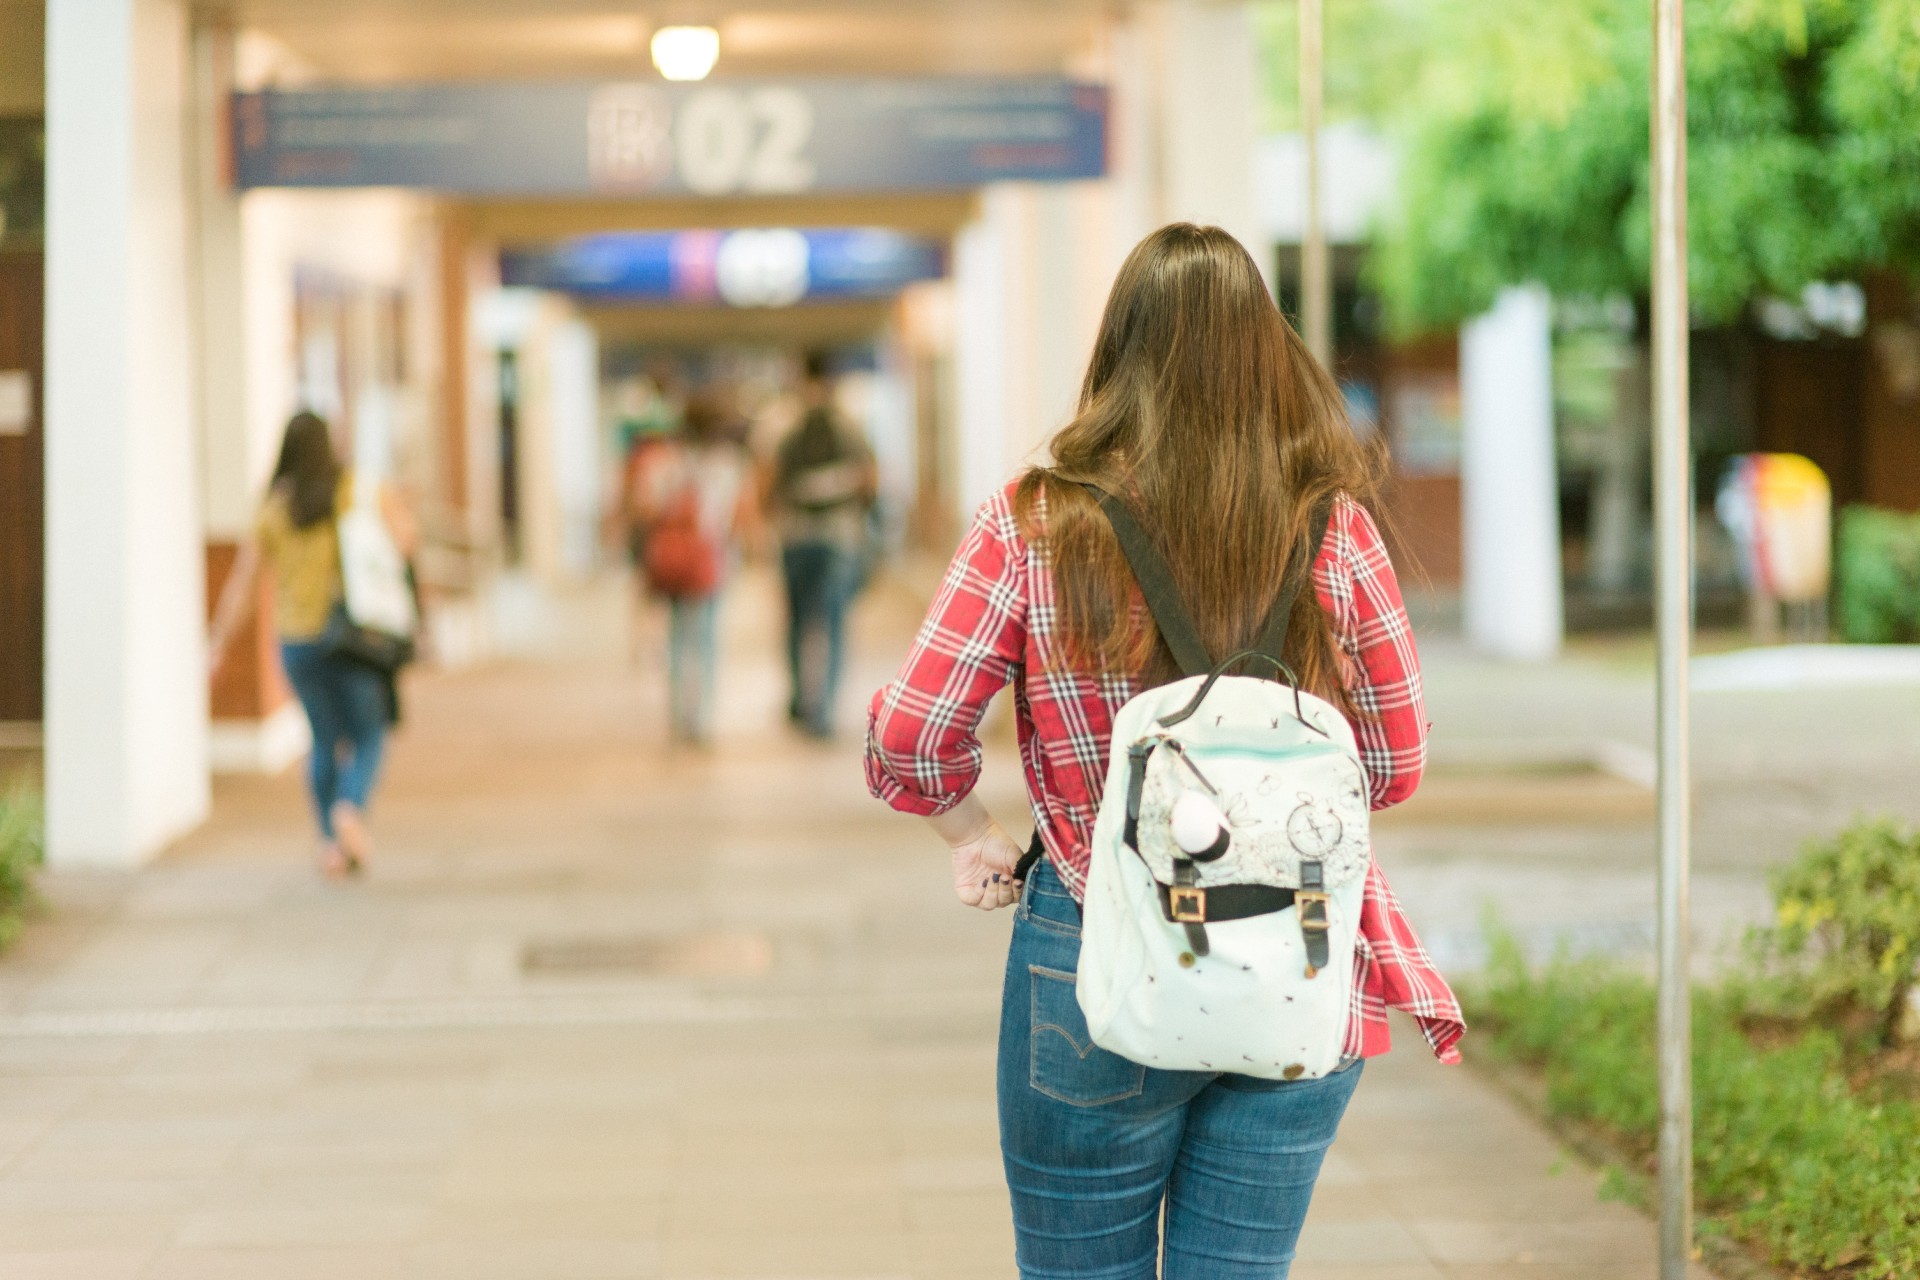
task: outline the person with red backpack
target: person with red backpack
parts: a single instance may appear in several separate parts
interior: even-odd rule
[[[670,603],[668,658],[670,730],[674,742],[699,746],[710,744],[717,669],[717,619],[719,602],[743,537],[757,525],[758,517],[749,457],[731,433],[721,401],[711,393],[694,397],[687,406],[681,433],[648,453],[633,486],[646,531],[637,566],[650,590]]]

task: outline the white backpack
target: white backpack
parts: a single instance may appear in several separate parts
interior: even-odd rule
[[[377,505],[378,486],[359,482],[357,476],[352,482],[352,502],[335,517],[343,595],[331,614],[324,640],[331,652],[390,675],[413,659],[419,621],[407,564]]]
[[[350,483],[352,496],[349,506],[336,517],[344,609],[351,625],[398,639],[412,639],[419,622],[405,561],[378,507],[379,485],[361,482],[356,476]]]
[[[1159,553],[1122,503],[1095,490],[1146,598],[1151,614],[1187,678],[1136,695],[1116,715],[1104,798],[1095,824],[1076,991],[1094,1043],[1133,1061],[1162,1069],[1226,1072],[1286,1080],[1322,1077],[1340,1064],[1349,1015],[1356,933],[1370,858],[1368,786],[1351,727],[1336,706],[1303,691],[1281,658],[1288,618],[1325,536],[1326,513],[1314,520],[1307,552],[1286,579],[1259,646],[1213,663],[1202,645]],[[1225,673],[1248,661],[1260,663],[1285,680]]]

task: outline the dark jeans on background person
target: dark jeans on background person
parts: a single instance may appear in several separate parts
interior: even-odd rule
[[[309,759],[309,785],[320,831],[326,839],[333,839],[332,808],[343,801],[365,811],[378,773],[388,719],[389,704],[386,677],[364,665],[331,653],[323,642],[281,642],[283,667],[310,723],[313,743]]]
[[[855,553],[829,541],[805,541],[786,544],[782,557],[788,603],[788,657],[791,686],[790,715],[818,736],[830,735],[845,649],[845,620],[855,584],[857,564]]]
[[[1005,981],[998,1058],[998,1097],[1003,1157],[1012,1200],[1019,1274],[1025,1280],[1284,1280],[1324,1156],[1363,1070],[1357,1061],[1321,1079],[1284,1082],[1232,1074],[1154,1070],[1092,1045],[1074,990],[1080,942],[1080,911],[1046,858],[1028,876],[1015,916]],[[1156,1272],[1163,1199],[1166,1231],[1164,1272]]]

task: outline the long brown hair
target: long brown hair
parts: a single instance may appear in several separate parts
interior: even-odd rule
[[[296,528],[305,528],[333,515],[342,467],[334,448],[328,423],[315,413],[303,410],[295,414],[288,422],[271,484],[284,497],[291,522]]]
[[[1339,390],[1278,310],[1246,249],[1219,227],[1175,222],[1149,235],[1126,258],[1108,299],[1074,419],[1051,441],[1053,465],[1029,470],[1017,488],[1016,511],[1023,533],[1051,561],[1066,659],[1074,668],[1133,675],[1152,685],[1179,677],[1179,669],[1146,612],[1118,541],[1082,483],[1091,483],[1129,503],[1158,543],[1208,651],[1218,660],[1255,643],[1291,564],[1318,551],[1304,547],[1315,508],[1342,493],[1369,503],[1377,493],[1383,458],[1354,435]],[[1353,713],[1331,629],[1311,587],[1302,590],[1290,616],[1287,649],[1304,686]]]

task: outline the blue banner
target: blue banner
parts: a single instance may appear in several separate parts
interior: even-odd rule
[[[241,188],[401,186],[480,195],[739,195],[964,188],[996,180],[1066,180],[1100,177],[1106,170],[1107,92],[1104,86],[1055,78],[933,78],[904,80],[729,81],[686,85],[655,83],[449,83],[405,87],[274,90],[233,95],[232,118],[236,184]]]
[[[880,228],[693,230],[665,233],[615,233],[585,237],[555,246],[505,251],[501,256],[502,284],[565,291],[587,300],[711,304],[751,307],[783,306],[806,300],[890,297],[909,283],[943,276],[946,256],[939,241]]]

